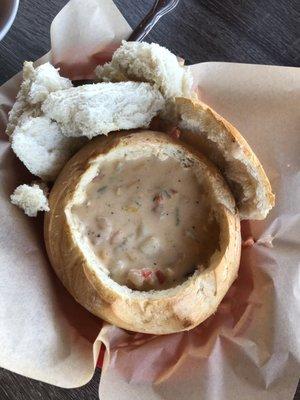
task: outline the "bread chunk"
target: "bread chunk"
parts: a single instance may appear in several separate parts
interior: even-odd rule
[[[148,82],[152,84],[161,91],[165,98],[170,98],[179,96],[190,97],[192,92],[192,76],[187,67],[181,64],[176,56],[167,49],[155,43],[137,42],[129,42],[123,41],[121,47],[116,50],[111,61],[103,66],[98,66],[95,71],[96,75],[101,81],[114,82],[130,80]]]
[[[110,132],[126,129],[131,129],[143,127],[148,127],[152,119],[159,111],[163,109],[165,102],[160,92],[148,83],[126,82],[119,83],[106,83],[90,84],[70,89],[57,91],[50,94],[42,105],[42,109],[45,115],[58,123],[64,135],[69,136],[85,136],[89,138],[99,135],[106,135]]]
[[[37,184],[29,185],[23,184],[18,186],[13,193],[10,198],[12,203],[13,204],[24,210],[25,214],[31,217],[36,217],[38,211],[50,211],[48,200],[44,192],[41,187]]]
[[[41,102],[44,101],[48,94],[54,91],[69,88],[73,85],[70,80],[59,75],[59,70],[53,67],[49,62],[39,66],[35,69],[32,62],[24,62],[23,71],[23,80],[15,102],[9,114],[9,119],[6,132],[9,136],[13,133],[14,129],[30,116],[32,117],[41,115]]]
[[[65,164],[71,157],[86,141],[84,138],[71,138],[63,135],[58,125],[47,117],[43,116],[37,117],[28,117],[21,125],[16,127],[12,136],[11,144],[14,152],[32,174],[37,176],[46,181],[54,181],[56,177]]]

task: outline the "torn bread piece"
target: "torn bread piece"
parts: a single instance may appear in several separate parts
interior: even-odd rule
[[[111,63],[107,63],[103,66],[97,66],[95,72],[96,76],[102,81],[110,81],[114,82],[130,80],[148,82],[155,85],[166,98],[178,97],[180,96],[187,97],[191,97],[192,89],[192,76],[188,68],[180,63],[175,55],[165,48],[155,43],[137,42],[129,42],[123,41],[121,46],[114,52]]]
[[[58,69],[54,68],[49,62],[39,66],[35,69],[32,62],[25,62],[23,68],[23,81],[20,87],[20,89],[15,102],[9,114],[9,119],[6,132],[9,136],[12,134],[16,126],[21,124],[29,117],[35,117],[41,115],[41,104],[51,92],[72,87],[72,82],[68,79],[64,78],[59,75]]]
[[[30,217],[36,217],[38,211],[50,211],[48,200],[42,188],[37,184],[30,185],[26,184],[22,184],[15,189],[13,193],[10,197],[12,203],[25,211],[23,212]]]
[[[54,181],[58,174],[65,164],[78,149],[86,142],[86,138],[73,138],[64,136],[61,131],[58,125],[45,116],[40,116],[35,118],[29,117],[21,125],[16,127],[12,136],[11,144],[14,152],[32,174],[37,176],[46,181]]]
[[[216,165],[226,179],[236,200],[241,219],[252,219],[260,220],[265,218],[275,203],[275,198],[270,183],[260,162],[242,135],[227,121],[219,115],[207,105],[198,100],[192,100],[184,98],[176,98],[175,102],[169,102],[166,110],[161,117],[166,121],[178,127],[181,133],[180,139],[196,148],[200,151]]]
[[[131,129],[144,127],[148,127],[153,117],[164,108],[165,102],[160,92],[148,83],[126,82],[119,83],[105,83],[91,84],[50,93],[42,106],[42,110],[45,115],[58,123],[64,135],[69,136],[85,136],[89,138],[99,135],[106,135],[110,132],[126,129]]]

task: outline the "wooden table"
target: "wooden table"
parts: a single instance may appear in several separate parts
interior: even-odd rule
[[[155,41],[167,47],[191,63],[210,61],[224,61],[291,66],[300,66],[300,39],[297,35],[297,0],[182,0],[175,12],[163,18],[147,38],[148,41]],[[49,32],[50,23],[59,10],[66,4],[67,0],[21,0],[18,14],[12,29],[0,44],[0,85],[21,69],[24,60],[35,60],[50,49]],[[17,400],[54,399],[58,400],[77,399],[98,399],[98,384],[100,375],[98,370],[91,382],[82,388],[71,390],[60,389],[53,386],[25,378],[13,373],[0,369],[0,400]],[[133,28],[140,21],[155,0],[114,0]],[[300,400],[300,386],[294,399]]]

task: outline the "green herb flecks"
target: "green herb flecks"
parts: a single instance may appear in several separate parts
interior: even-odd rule
[[[176,226],[179,226],[180,222],[179,208],[177,207],[176,206],[175,213],[175,218]]]
[[[171,194],[166,190],[162,190],[162,195],[168,198],[171,198]]]
[[[103,193],[107,190],[108,186],[107,185],[105,186],[100,187],[97,191],[99,193]]]

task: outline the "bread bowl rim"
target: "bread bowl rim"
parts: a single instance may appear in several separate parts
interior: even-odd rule
[[[113,134],[108,137],[99,137],[90,142],[71,159],[61,173],[50,194],[50,206],[51,210],[45,218],[45,239],[47,251],[51,262],[58,276],[77,301],[94,314],[114,324],[127,329],[140,332],[161,334],[190,329],[201,322],[214,312],[237,275],[240,255],[240,220],[234,206],[234,201],[225,183],[216,169],[210,162],[186,145],[173,140],[162,132],[145,131]],[[200,157],[201,161],[209,170],[210,178],[219,184],[229,198],[229,205],[222,204],[216,212],[218,217],[221,229],[220,252],[214,255],[212,265],[203,272],[195,273],[182,284],[170,289],[152,292],[138,292],[121,286],[109,278],[105,279],[99,275],[99,269],[92,267],[76,240],[68,215],[68,210],[72,205],[72,200],[80,185],[82,177],[97,159],[118,146],[130,145],[130,141],[139,142],[141,149],[149,139],[155,142],[150,145],[164,145],[168,144],[192,153],[196,157]],[[81,276],[86,279],[85,286],[89,288],[85,293],[78,293],[77,283],[74,288],[74,280],[77,275],[75,268],[81,269]],[[92,303],[96,296],[100,305]],[[73,253],[70,259],[69,248]],[[201,302],[203,309],[198,309]],[[201,294],[203,299],[199,304]]]

